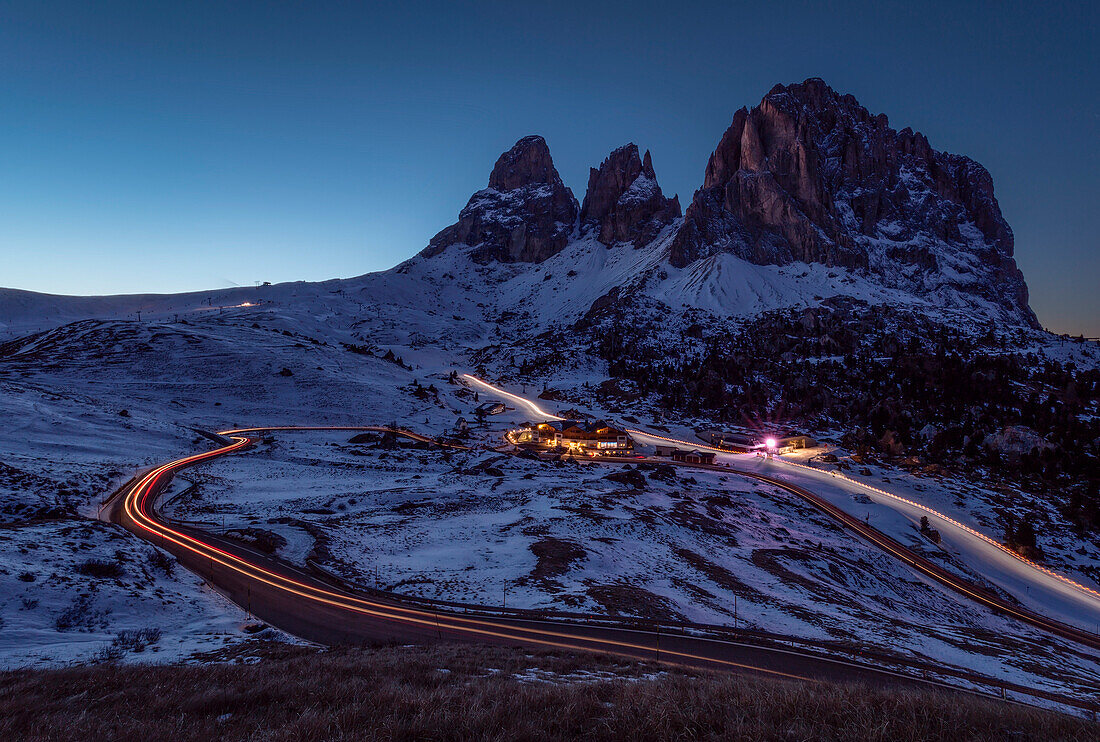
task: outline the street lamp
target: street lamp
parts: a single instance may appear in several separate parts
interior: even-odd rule
[[[777,445],[777,439],[769,437],[765,441],[765,446],[770,453]]]

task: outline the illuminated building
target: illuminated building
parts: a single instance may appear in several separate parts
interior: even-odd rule
[[[510,432],[509,437],[516,444],[524,444],[549,449],[559,449],[579,453],[612,455],[633,452],[633,440],[625,431],[613,427],[604,421],[561,420],[538,423],[524,423],[517,429]]]

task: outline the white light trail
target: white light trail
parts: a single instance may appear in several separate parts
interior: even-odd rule
[[[462,377],[494,393],[502,396],[524,406],[530,410],[536,415],[549,420],[564,420],[565,418],[547,412],[538,405],[518,395],[513,394],[469,374],[463,373]]]

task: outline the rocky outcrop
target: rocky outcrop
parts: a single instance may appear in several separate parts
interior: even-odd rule
[[[754,263],[780,265],[800,261],[868,271],[889,285],[924,294],[950,289],[975,295],[1036,327],[1036,320],[1029,307],[1026,284],[1013,259],[1013,234],[1000,213],[989,172],[969,158],[933,150],[924,136],[909,129],[894,131],[883,114],[873,116],[850,95],[839,95],[818,78],[799,84],[774,87],[755,109],[739,109],[708,162],[703,187],[696,192],[670,248],[670,262],[677,267],[725,251]]]
[[[1041,451],[1054,448],[1054,445],[1033,430],[1024,426],[1007,426],[997,433],[986,437],[983,443],[986,447],[1010,457],[1018,458],[1035,450]]]
[[[597,239],[606,246],[628,241],[638,248],[649,244],[665,226],[681,216],[681,208],[677,197],[665,198],[657,181],[649,151],[640,157],[637,145],[630,143],[613,151],[597,169],[591,168],[587,191],[581,209],[580,217],[583,230],[596,230]]]
[[[541,262],[563,249],[567,243],[577,220],[578,204],[570,189],[565,186],[555,168],[546,142],[541,136],[527,136],[520,140],[497,160],[489,179],[488,187],[474,194],[460,214],[458,222],[438,233],[421,254],[427,257],[436,255],[453,244],[464,244],[474,248],[470,253],[475,262]]]

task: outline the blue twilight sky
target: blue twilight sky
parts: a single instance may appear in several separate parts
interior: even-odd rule
[[[454,218],[472,192],[484,186],[495,158],[523,134],[544,134],[564,179],[581,199],[590,167],[627,140],[651,150],[660,182],[686,206],[702,179],[705,162],[737,107],[756,104],[772,85],[818,76],[892,121],[924,132],[935,148],[971,155],[991,170],[1041,322],[1055,330],[1100,335],[1100,224],[1097,181],[1100,68],[1095,41],[1100,4],[1013,2],[783,2],[577,3],[457,2],[332,3],[38,2],[0,4],[0,285],[57,293],[167,292],[300,279],[345,277],[386,268],[412,255]]]

